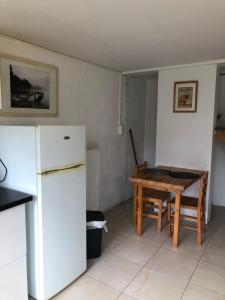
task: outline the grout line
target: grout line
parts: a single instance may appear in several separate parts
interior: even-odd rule
[[[119,245],[121,243],[127,239],[127,238],[133,234],[132,231],[134,229],[127,229],[131,231],[127,233],[124,232],[124,237],[122,237],[119,241],[118,239],[116,243],[113,247],[112,245],[112,248],[104,250],[103,248],[103,252],[109,252]],[[110,229],[109,230],[110,232]]]
[[[207,242],[206,243],[205,247],[202,253],[199,258],[196,266],[186,286],[181,296],[180,300],[182,300],[183,297],[193,277],[195,272],[196,272],[197,268],[199,265],[201,261],[201,259],[204,254],[215,231],[219,223],[220,219],[222,219],[222,213],[221,215],[217,221],[216,220],[216,224],[214,228],[213,230],[212,228],[212,232]]]
[[[222,293],[220,293],[214,290],[207,288],[201,286],[196,284],[191,284],[194,286],[203,289],[201,290],[205,290],[213,293],[220,296],[224,296],[224,294]]]
[[[5,264],[1,265],[0,269],[6,268],[7,266],[12,264],[16,262],[24,257],[26,258],[28,254],[29,253],[23,253],[25,254],[20,254],[20,255],[12,260],[9,261]]]
[[[129,237],[129,233],[128,235],[124,235],[126,236],[124,237],[119,241],[116,242],[115,245],[108,249],[106,249],[104,250],[103,248],[103,252],[108,253],[114,249],[120,244],[124,241]]]
[[[225,265],[217,264],[219,263],[210,262],[206,260],[202,260],[202,262],[216,266],[220,267],[225,269]],[[218,245],[218,247],[219,247],[219,246]]]
[[[163,246],[164,244],[167,240],[165,240],[162,244],[146,262],[135,275],[125,287],[118,296],[117,299],[122,295],[127,288],[137,277],[146,266],[153,256],[155,256],[158,252]]]
[[[92,277],[89,275],[87,275],[86,273],[82,276],[83,278],[83,276],[95,281],[113,290],[115,290],[115,291],[120,293],[121,291],[109,285],[108,284],[101,281],[97,279]]]

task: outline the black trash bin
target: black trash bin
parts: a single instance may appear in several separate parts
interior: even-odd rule
[[[98,228],[88,229],[87,227],[87,259],[96,258],[100,256],[101,256],[102,244],[102,232],[103,228]],[[86,220],[87,222],[100,221],[104,221],[104,215],[102,212],[98,211],[87,211],[86,214]]]

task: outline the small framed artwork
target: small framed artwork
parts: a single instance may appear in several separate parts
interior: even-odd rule
[[[58,67],[26,59],[0,54],[0,115],[43,116],[58,116]]]
[[[197,106],[198,86],[198,81],[181,81],[179,82],[175,82],[174,85],[174,100],[173,111],[176,112],[196,112],[197,110]]]

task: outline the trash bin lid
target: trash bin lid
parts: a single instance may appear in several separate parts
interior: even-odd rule
[[[87,211],[86,214],[86,220],[87,222],[96,221],[103,221],[105,220],[104,215],[101,211]]]

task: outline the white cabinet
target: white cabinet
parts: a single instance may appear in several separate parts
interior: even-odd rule
[[[1,243],[0,251],[0,300],[28,300],[27,283],[27,276],[26,253],[26,237],[25,214],[25,205],[23,204],[0,212],[0,245]]]
[[[26,259],[26,255],[25,255],[5,266],[0,269],[0,299],[3,300],[26,300],[28,299],[27,290],[27,280]]]
[[[20,205],[0,212],[0,241],[1,245],[0,250],[0,268],[6,265],[25,254],[26,254],[26,240],[25,217],[25,212],[24,205]]]

